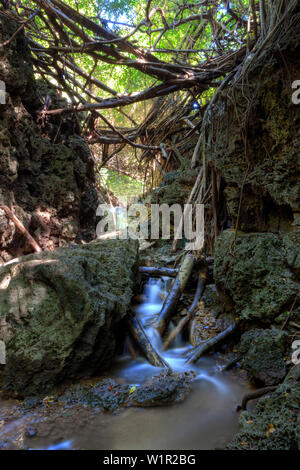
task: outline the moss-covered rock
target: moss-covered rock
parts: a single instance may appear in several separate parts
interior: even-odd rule
[[[300,107],[293,103],[291,97],[292,93],[291,82],[300,76],[300,64],[295,58],[300,52],[300,22],[295,22],[292,35],[287,37],[260,60],[253,61],[251,70],[243,81],[238,81],[219,95],[214,106],[208,133],[210,137],[207,142],[206,153],[207,159],[220,173],[225,182],[225,194],[229,215],[235,225],[239,212],[239,228],[244,231],[291,231],[291,224],[299,211],[300,197],[299,163],[300,123]],[[286,80],[287,72],[291,80]],[[275,50],[281,50],[280,55]]]
[[[293,450],[300,449],[300,436],[299,432],[300,428],[300,382],[289,385],[285,383],[279,386],[275,392],[260,399],[252,412],[243,412],[240,417],[241,430],[228,445],[228,448],[232,450]]]
[[[270,324],[282,313],[290,308],[300,287],[294,267],[298,259],[299,245],[291,242],[298,239],[294,233],[283,238],[280,234],[266,233],[238,233],[236,240],[234,242],[234,232],[226,229],[217,239],[215,246],[215,255],[214,276],[218,288],[231,303],[240,319],[245,320],[258,320],[263,323]]]
[[[181,402],[189,392],[191,388],[192,376],[186,373],[184,374],[168,374],[170,375],[163,374],[155,376],[150,384],[137,387],[131,396],[131,402],[134,406],[143,407],[161,406]]]
[[[134,276],[137,260],[137,243],[131,240],[108,240],[100,242],[60,249],[35,255],[25,256],[18,261],[0,269],[1,282],[0,299],[0,339],[6,343],[6,365],[3,377],[3,389],[7,392],[16,392],[21,395],[25,395],[46,392],[62,380],[69,379],[92,374],[109,366],[116,349],[115,327],[126,314],[129,308],[134,286]]]
[[[12,208],[17,216],[43,249],[50,250],[76,240],[83,239],[88,242],[95,236],[96,218],[96,211],[98,203],[98,195],[95,184],[94,159],[88,146],[83,139],[74,133],[78,132],[78,123],[74,116],[41,117],[40,113],[46,101],[50,109],[67,106],[67,101],[41,81],[35,81],[31,60],[30,50],[23,32],[20,32],[12,42],[0,51],[0,79],[6,83],[6,104],[0,104],[0,205],[5,204]],[[22,254],[30,253],[32,248],[0,209],[0,264]],[[8,16],[0,16],[0,43],[10,38],[19,26],[14,20],[11,12],[6,12]]]
[[[59,399],[59,401],[70,407],[77,404],[100,408],[106,411],[114,411],[118,409],[128,402],[130,391],[130,385],[116,383],[113,379],[104,379],[94,385],[88,384],[82,385],[76,384],[69,388]]]
[[[241,365],[247,371],[250,379],[260,382],[265,385],[275,385],[281,382],[286,374],[286,365],[284,359],[284,355],[288,340],[288,334],[282,330],[274,329],[253,329],[243,334],[241,340],[239,347],[239,353],[242,357]]]
[[[154,204],[180,204],[182,205],[187,202],[188,197],[190,193],[197,176],[199,170],[192,170],[188,167],[183,167],[178,170],[174,170],[169,172],[165,174],[162,183],[152,192],[152,198],[151,202]]]

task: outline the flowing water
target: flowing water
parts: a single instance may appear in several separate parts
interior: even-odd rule
[[[183,402],[175,405],[146,408],[129,408],[116,413],[95,413],[85,416],[84,410],[67,419],[54,421],[51,426],[47,423],[45,435],[30,441],[32,448],[57,449],[92,449],[127,450],[142,449],[146,450],[157,449],[174,449],[183,450],[223,448],[238,429],[238,415],[236,407],[247,390],[247,383],[234,372],[221,372],[214,356],[201,358],[195,366],[186,365],[184,355],[191,346],[185,343],[181,337],[177,338],[167,351],[162,351],[162,342],[157,332],[152,326],[153,320],[161,309],[169,282],[167,278],[156,279],[152,278],[146,284],[144,290],[144,302],[136,308],[136,313],[153,345],[174,370],[180,372],[193,370],[195,377],[192,390]],[[160,372],[160,369],[153,367],[143,358],[133,358],[125,354],[116,363],[108,375],[121,383],[141,384]]]

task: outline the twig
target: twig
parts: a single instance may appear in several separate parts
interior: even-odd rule
[[[28,231],[20,221],[6,205],[2,205],[1,207],[9,218],[10,218],[15,225],[18,229],[26,238],[34,250],[34,251],[38,252],[42,252],[42,250],[38,244],[30,234]]]
[[[37,10],[17,29],[9,39],[4,42],[5,43],[0,44],[0,48],[2,48],[10,44],[16,37],[25,27],[40,11],[41,10]]]

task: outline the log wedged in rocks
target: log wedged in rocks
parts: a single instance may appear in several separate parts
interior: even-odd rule
[[[139,268],[139,272],[144,275],[146,275],[152,277],[159,277],[163,276],[170,277],[176,277],[178,273],[178,269],[166,268],[158,268],[154,267],[140,266]]]
[[[28,255],[15,262],[0,268],[0,281],[2,285],[0,291],[0,339],[6,343],[6,365],[3,376],[3,391],[11,394],[15,392],[22,396],[48,392],[57,384],[66,379],[72,380],[84,376],[89,376],[110,366],[116,347],[115,329],[119,322],[128,313],[135,284],[138,254],[138,244],[132,240],[109,240],[82,245],[75,245],[50,252]]]
[[[180,321],[176,327],[172,330],[168,336],[164,341],[163,346],[164,349],[167,349],[172,342],[188,323],[194,314],[198,303],[202,295],[205,288],[206,279],[207,277],[206,270],[202,269],[198,276],[197,286],[195,294],[194,299],[186,314]]]
[[[161,335],[163,333],[166,327],[168,321],[175,309],[180,297],[183,292],[187,282],[189,278],[193,268],[195,260],[193,255],[188,252],[185,256],[169,293],[164,303],[159,315],[157,322],[155,323],[155,327]]]
[[[171,372],[171,368],[164,359],[160,356],[151,343],[147,335],[139,321],[134,315],[130,315],[127,320],[130,332],[133,338],[149,362],[156,367],[162,367]]]

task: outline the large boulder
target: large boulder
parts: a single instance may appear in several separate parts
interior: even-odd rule
[[[239,353],[242,357],[242,366],[248,373],[248,377],[265,385],[275,385],[281,382],[286,374],[286,365],[284,359],[284,355],[288,340],[288,334],[282,330],[274,329],[253,329],[243,334],[241,340],[239,347]]]
[[[298,280],[299,260],[298,254],[300,244],[299,231],[290,232],[284,235],[269,233],[239,233],[235,241],[235,233],[230,230],[226,230],[217,238],[215,246],[215,254],[214,277],[219,290],[234,308],[237,315],[241,320],[256,321],[266,324],[270,324],[277,321],[283,323],[282,314],[286,314],[294,302],[297,293],[300,288],[300,284]]]
[[[130,240],[109,240],[83,245],[76,245],[54,251],[22,257],[19,261],[6,265],[0,269],[0,339],[6,343],[6,364],[3,376],[3,388],[5,392],[16,392],[20,395],[25,395],[48,392],[54,385],[66,379],[72,379],[93,374],[107,368],[112,361],[116,348],[116,327],[128,311],[134,287],[138,252],[137,242]]]

